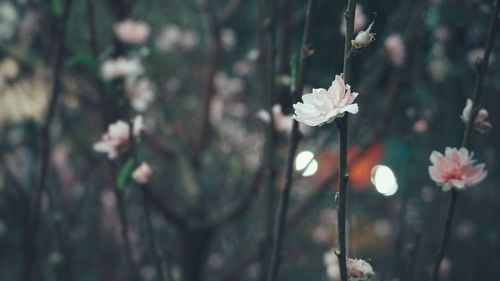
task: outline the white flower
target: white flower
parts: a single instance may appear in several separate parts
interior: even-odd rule
[[[483,134],[487,133],[488,132],[492,129],[492,125],[489,121],[485,120],[487,119],[489,115],[487,110],[485,109],[480,109],[476,117],[474,124],[474,129],[479,132]],[[466,124],[469,122],[472,108],[472,101],[471,99],[467,99],[466,105],[463,110],[461,118],[464,122]]]
[[[303,103],[299,102],[293,105],[295,112],[293,118],[297,121],[309,126],[319,126],[327,123],[331,123],[335,118],[344,116],[345,112],[356,114],[358,111],[358,107],[357,103],[352,103],[359,93],[351,92],[350,86],[345,84],[343,78],[337,75],[328,90],[321,88],[312,90],[312,93],[303,95],[302,97]]]
[[[143,67],[141,63],[138,58],[129,59],[121,57],[116,59],[109,59],[105,60],[101,66],[101,75],[104,80],[111,80],[117,78],[131,78],[136,77],[141,75],[144,71]]]
[[[146,162],[142,162],[133,172],[132,176],[135,181],[140,184],[145,184],[149,182],[150,177],[152,173],[152,171],[150,167]]]

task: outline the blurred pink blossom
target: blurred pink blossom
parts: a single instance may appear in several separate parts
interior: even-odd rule
[[[448,28],[445,26],[438,26],[440,27],[436,28],[433,34],[434,38],[438,41],[440,42],[444,42],[448,40],[450,36],[450,32]]]
[[[387,53],[392,64],[396,66],[402,66],[404,63],[406,55],[406,51],[402,37],[398,34],[392,34],[386,38],[384,43],[385,49]]]
[[[424,119],[419,119],[414,123],[413,130],[417,133],[421,134],[425,133],[428,129],[428,122]]]
[[[119,120],[114,123],[108,126],[108,131],[102,136],[100,141],[96,142],[93,147],[96,152],[107,153],[109,159],[114,159],[121,153],[127,150],[129,146],[130,131],[130,127],[128,123],[121,120]],[[143,128],[143,120],[141,116],[139,116],[134,119],[133,124],[133,132],[134,136],[138,136]]]
[[[366,25],[367,19],[364,13],[362,5],[358,4],[359,5],[356,5],[355,15],[354,24],[354,33],[358,32]],[[340,27],[340,31],[345,37],[346,28],[346,24],[344,15],[342,15],[342,22]]]
[[[141,75],[144,71],[143,67],[139,59],[135,58],[131,59],[122,57],[115,59],[109,59],[105,60],[101,66],[101,75],[104,80],[110,80],[118,78],[133,78]]]
[[[192,30],[182,30],[178,25],[170,24],[165,26],[159,37],[158,37],[156,41],[156,45],[158,49],[164,52],[171,52],[177,49],[184,51],[189,51],[193,49],[197,45],[199,40],[198,36],[196,32]]]
[[[139,79],[127,79],[125,86],[127,93],[130,99],[131,105],[136,111],[140,112],[144,112],[154,100],[156,87],[150,80],[145,78]]]
[[[138,183],[141,184],[145,184],[149,182],[150,177],[152,173],[152,171],[150,167],[146,162],[142,162],[134,171],[132,175],[133,179]]]
[[[485,109],[480,109],[475,119],[474,125],[474,129],[479,132],[484,134],[485,133],[489,132],[492,128],[492,124],[488,121],[487,120],[489,115],[487,110]],[[472,101],[471,99],[467,99],[466,105],[463,110],[461,118],[464,122],[466,124],[469,122],[472,108]]]
[[[350,85],[344,83],[343,78],[337,75],[328,90],[321,88],[312,90],[312,93],[303,95],[302,97],[303,103],[299,102],[293,105],[295,112],[293,118],[299,122],[303,123],[308,126],[319,126],[324,124],[333,122],[338,117],[343,117],[346,111],[355,115],[358,111],[358,104],[353,102],[359,93],[351,92]]]
[[[476,48],[478,49],[471,50],[467,55],[467,60],[470,65],[474,67],[475,66],[477,61],[482,60],[484,56],[484,49],[482,48]],[[494,60],[494,55],[492,54],[490,54],[488,63],[491,64]]]
[[[236,34],[233,29],[229,28],[223,28],[220,32],[220,39],[224,50],[229,51],[233,49],[236,45],[237,41],[236,38]]]
[[[480,164],[474,165],[473,153],[469,153],[466,148],[461,148],[459,149],[447,147],[444,155],[436,151],[431,152],[430,160],[432,164],[428,169],[431,179],[437,183],[437,184],[442,186],[444,191],[450,190],[452,188],[462,189],[468,186],[474,185],[482,181],[487,176],[487,171],[485,171],[485,164]]]
[[[275,127],[278,132],[290,132],[292,128],[293,124],[293,120],[291,116],[287,116],[283,114],[281,109],[281,105],[277,104],[272,107],[272,109],[273,119]],[[271,119],[268,112],[262,109],[263,110],[260,110],[256,113],[256,117],[266,123],[269,123]]]
[[[140,21],[136,21],[131,19],[127,19],[114,25],[114,31],[117,38],[121,41],[125,43],[134,44],[140,44],[145,42],[149,36],[150,32],[150,28],[148,24],[144,22]]]

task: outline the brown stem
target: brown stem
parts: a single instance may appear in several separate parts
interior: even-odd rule
[[[494,12],[491,21],[487,41],[485,47],[484,57],[476,63],[476,77],[472,100],[472,108],[469,120],[467,123],[462,141],[462,147],[469,148],[473,131],[474,125],[479,109],[479,103],[483,92],[484,80],[488,69],[489,59],[494,43],[497,31],[498,31],[498,17],[500,13],[500,0],[496,0],[494,6]],[[451,229],[452,221],[458,196],[458,192],[454,187],[451,191],[451,198],[444,231],[436,257],[431,278],[432,281],[438,280],[439,269],[447,246]]]
[[[346,215],[348,175],[347,162],[348,140],[348,113],[344,117],[338,120],[337,124],[339,132],[340,152],[339,175],[339,186],[337,207],[338,227],[338,247],[337,254],[339,261],[340,276],[341,281],[348,281],[346,262]],[[344,48],[344,55],[343,78],[347,85],[349,82],[352,64],[351,63],[352,58],[351,53],[352,48],[351,41],[353,37],[354,23],[356,4],[356,0],[348,0],[347,9],[345,13],[346,28],[346,32]]]
[[[142,198],[142,203],[147,235],[151,254],[155,263],[159,281],[166,281],[165,276],[166,277],[164,268],[162,260],[162,256],[160,248],[159,248],[154,229],[151,216],[151,212],[150,207],[146,198],[146,191],[149,187],[146,185],[142,185],[140,186]]]
[[[289,198],[293,180],[293,165],[296,152],[301,135],[299,131],[299,126],[298,122],[294,120],[291,136],[291,143],[289,149],[286,167],[285,183],[280,195],[274,232],[270,264],[267,279],[269,281],[275,281],[278,274],[281,258],[281,251],[284,238],[286,222],[286,218],[288,210]],[[310,38],[310,34],[312,18],[311,15],[312,8],[315,2],[314,0],[309,0],[307,5],[306,16],[303,39],[301,49],[301,56],[299,70],[297,87],[293,90],[293,96],[296,101],[302,94],[306,71],[306,65],[311,55]]]
[[[208,71],[205,83],[206,83],[201,118],[200,122],[201,126],[199,130],[197,141],[192,159],[193,166],[198,167],[201,165],[201,158],[206,150],[209,146],[211,141],[211,134],[212,126],[210,118],[211,105],[213,97],[215,96],[216,92],[214,81],[216,74],[219,69],[223,52],[223,48],[220,34],[222,26],[216,13],[212,0],[206,0],[202,5],[201,9],[207,20],[208,29],[211,37],[211,42],[208,66]]]
[[[42,196],[46,189],[46,185],[50,161],[51,142],[50,131],[56,111],[61,89],[61,84],[63,64],[63,49],[68,19],[72,0],[66,0],[64,5],[62,17],[56,38],[57,42],[55,53],[55,61],[53,67],[53,75],[54,79],[51,98],[49,104],[48,111],[41,131],[42,143],[42,150],[40,171],[39,178],[35,193],[34,204],[30,216],[28,230],[26,234],[25,248],[25,267],[23,280],[27,281],[36,280],[34,274],[35,262],[37,257],[38,249],[37,242],[40,229],[41,209]]]

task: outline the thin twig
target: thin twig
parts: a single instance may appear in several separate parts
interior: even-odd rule
[[[193,166],[198,167],[201,165],[201,157],[209,146],[211,141],[212,135],[211,131],[212,127],[210,116],[213,98],[216,93],[215,82],[214,80],[221,63],[221,59],[223,54],[223,48],[221,38],[221,29],[222,27],[212,0],[205,0],[202,4],[201,11],[206,18],[208,31],[210,35],[211,41],[208,65],[208,71],[205,83],[206,83],[201,116],[199,134],[192,158],[192,162]]]
[[[277,134],[274,115],[272,109],[275,103],[274,97],[276,76],[275,69],[275,60],[276,54],[275,47],[276,0],[271,0],[269,17],[266,12],[266,5],[264,0],[258,0],[258,18],[257,22],[258,26],[259,55],[260,78],[261,88],[264,98],[264,103],[263,107],[267,112],[269,117],[269,123],[266,127],[266,142],[264,148],[264,152],[266,171],[266,175],[264,223],[264,229],[265,233],[260,246],[260,258],[259,263],[261,267],[259,280],[265,280],[267,274],[270,257],[269,252],[270,247],[274,221],[274,215],[276,196],[275,184],[276,172],[275,157],[277,141]]]
[[[63,55],[63,49],[68,19],[72,0],[66,0],[64,5],[62,17],[56,38],[57,42],[55,53],[55,60],[53,68],[53,76],[54,80],[52,89],[52,93],[45,121],[41,131],[42,143],[42,150],[40,172],[35,196],[33,209],[31,210],[29,228],[26,234],[25,253],[25,267],[23,280],[27,281],[36,280],[34,273],[35,262],[37,257],[38,249],[37,242],[40,229],[42,197],[46,189],[47,179],[50,161],[51,143],[50,131],[56,111],[61,90],[61,85],[63,65],[64,60]]]
[[[490,56],[498,29],[498,17],[500,13],[500,0],[496,0],[494,6],[494,12],[491,21],[487,41],[485,47],[484,57],[476,63],[476,77],[472,100],[472,108],[469,120],[467,123],[462,140],[462,147],[469,148],[472,136],[475,120],[479,111],[479,105],[483,90],[485,76],[488,68]],[[438,280],[438,275],[440,267],[448,242],[457,199],[458,197],[458,192],[456,188],[451,189],[451,198],[445,225],[445,228],[437,254],[432,273],[431,278],[432,281]]]
[[[125,259],[130,278],[132,280],[136,280],[138,277],[137,269],[133,260],[131,251],[131,247],[128,235],[129,231],[129,225],[128,221],[124,195],[115,185],[112,189],[117,200],[118,213],[121,224],[121,234],[124,245]],[[104,92],[104,88],[101,81],[96,81],[98,88],[98,93],[100,97],[101,109],[101,113],[104,123],[105,129],[109,123],[117,119],[119,114],[119,109]],[[92,54],[97,59],[99,54],[96,27],[95,9],[93,0],[87,0],[87,13],[90,38],[89,42]],[[119,19],[124,18],[132,6],[128,5],[125,7],[115,2],[113,6],[115,8],[114,11]],[[124,47],[115,37],[114,44],[114,55],[119,56],[125,51]],[[113,183],[117,173],[117,166],[108,160],[108,164]]]
[[[339,188],[337,200],[338,234],[338,245],[337,256],[338,256],[341,281],[347,281],[346,254],[346,212],[348,176],[347,158],[348,144],[348,112],[346,115],[337,122],[339,133],[340,150],[339,177]],[[351,41],[353,37],[355,12],[356,6],[356,0],[348,0],[347,9],[345,13],[346,31],[344,50],[344,55],[343,78],[346,84],[349,83],[351,68],[351,52],[352,48]]]
[[[301,135],[299,131],[299,123],[294,119],[291,135],[291,139],[286,166],[286,171],[284,187],[281,191],[275,226],[269,271],[267,280],[272,281],[276,280],[278,274],[281,258],[281,251],[284,238],[284,232],[286,224],[286,218],[288,210],[289,198],[293,180],[293,165],[296,152]],[[314,0],[309,0],[307,6],[303,38],[301,49],[301,57],[300,62],[297,87],[293,90],[293,96],[295,100],[299,99],[302,94],[306,71],[306,65],[312,53],[311,51],[310,34],[312,18],[311,15],[312,8],[315,2]]]
[[[145,220],[147,234],[149,242],[150,251],[156,266],[159,281],[165,281],[165,272],[163,264],[162,259],[161,249],[159,248],[154,229],[151,216],[151,212],[146,195],[146,191],[149,187],[146,185],[140,185],[141,192],[142,198],[141,198]]]

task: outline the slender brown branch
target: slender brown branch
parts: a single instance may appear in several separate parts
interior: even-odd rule
[[[186,221],[184,217],[169,205],[165,203],[165,200],[162,200],[160,195],[155,192],[152,188],[146,188],[144,196],[152,205],[163,217],[165,219],[173,224],[180,229],[184,229],[188,226]]]
[[[242,216],[249,209],[253,202],[253,199],[257,196],[259,189],[261,186],[262,177],[264,173],[264,165],[261,166],[255,173],[252,180],[249,185],[234,206],[227,211],[221,214],[212,220],[205,223],[199,227],[204,228],[218,228],[234,221]]]
[[[479,109],[479,105],[483,91],[484,81],[487,72],[490,56],[498,29],[498,17],[500,13],[500,1],[496,0],[494,6],[494,12],[491,21],[483,58],[476,63],[476,77],[472,100],[472,109],[469,120],[467,123],[462,140],[462,147],[469,148],[472,136],[474,125]],[[446,220],[444,232],[441,241],[436,257],[431,278],[432,281],[438,280],[438,275],[440,266],[445,253],[448,242],[457,199],[458,197],[458,191],[454,187],[451,191],[451,196],[449,208]]]
[[[202,112],[200,123],[201,125],[196,145],[192,159],[192,163],[196,168],[200,165],[201,158],[206,149],[209,147],[211,140],[211,135],[212,125],[210,119],[211,103],[216,91],[214,82],[215,76],[220,66],[223,51],[220,33],[221,31],[221,26],[218,20],[212,0],[206,0],[202,8],[202,12],[207,19],[207,24],[211,38],[211,42],[209,58],[208,72],[206,77],[206,81]]]
[[[114,194],[117,199],[117,206],[119,217],[121,224],[121,233],[125,254],[125,261],[129,272],[130,280],[138,280],[138,272],[132,257],[130,241],[128,236],[129,230],[129,224],[127,216],[127,210],[125,204],[125,196],[115,185],[113,189]],[[106,95],[101,80],[96,81],[100,99],[101,109],[101,115],[104,122],[104,128],[106,128],[109,123],[119,118],[119,108],[113,100],[114,99]],[[87,0],[87,8],[88,26],[90,37],[89,43],[93,56],[97,59],[99,53],[96,26],[95,9],[93,0]],[[132,6],[133,2],[126,2],[130,4],[112,2],[112,7],[119,20],[125,18],[129,10]],[[125,51],[124,46],[116,38],[114,41],[114,55],[119,56]],[[108,165],[113,183],[117,173],[117,166],[109,160]],[[116,82],[114,85],[117,86]]]
[[[231,0],[227,5],[220,13],[218,17],[218,21],[220,25],[224,25],[239,11],[243,4],[244,4],[245,0]]]
[[[266,1],[258,0],[258,12],[259,16],[257,21],[258,29],[259,52],[260,54],[259,59],[261,91],[262,91],[264,98],[263,108],[267,111],[270,120],[266,127],[266,142],[264,148],[264,159],[266,167],[265,208],[264,212],[265,216],[264,221],[265,233],[260,246],[260,258],[259,263],[261,267],[259,280],[265,280],[267,274],[270,256],[269,253],[274,221],[274,213],[276,201],[276,191],[275,186],[276,170],[275,159],[277,140],[277,134],[274,116],[272,109],[275,103],[274,97],[276,76],[275,69],[275,65],[276,53],[275,48],[276,26],[276,0],[271,0],[269,16],[266,12]]]
[[[165,270],[163,265],[162,258],[161,249],[159,248],[154,229],[151,216],[151,212],[146,195],[146,191],[149,187],[146,185],[142,185],[140,186],[142,198],[142,203],[147,235],[151,254],[155,263],[159,281],[165,281],[166,279]]]
[[[293,165],[296,152],[301,135],[299,131],[299,126],[298,122],[294,120],[291,136],[291,139],[286,166],[286,170],[285,181],[283,189],[281,190],[274,232],[270,264],[267,279],[268,281],[272,281],[276,280],[280,266],[282,245],[283,244],[289,200],[293,179]],[[295,100],[299,99],[302,94],[306,71],[306,65],[312,53],[311,50],[311,42],[310,33],[312,22],[311,12],[315,1],[313,0],[309,0],[307,5],[306,14],[306,18],[302,44],[297,87],[293,91],[293,96]]]
[[[337,122],[339,132],[340,152],[339,175],[339,188],[337,200],[338,234],[338,247],[337,254],[339,261],[340,276],[341,281],[348,281],[346,265],[346,215],[348,175],[347,161],[348,141],[348,114],[347,114]],[[343,77],[346,84],[350,83],[349,82],[351,70],[351,58],[352,60],[351,52],[352,48],[351,41],[353,37],[354,23],[356,4],[356,0],[348,0],[347,9],[345,13],[346,28],[346,32],[344,48],[344,56]]]
[[[55,115],[61,90],[61,85],[63,65],[64,60],[63,55],[63,50],[68,19],[72,0],[66,0],[64,5],[62,17],[56,39],[55,59],[53,67],[53,82],[52,93],[45,121],[41,131],[42,143],[42,151],[39,177],[35,193],[34,204],[30,214],[30,221],[26,235],[25,248],[25,267],[23,280],[29,281],[38,279],[34,275],[34,269],[38,251],[37,241],[38,239],[40,228],[42,197],[46,189],[47,179],[50,161],[51,141],[50,131]]]

